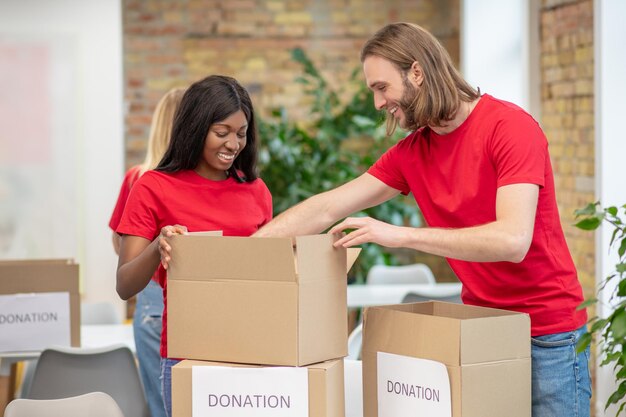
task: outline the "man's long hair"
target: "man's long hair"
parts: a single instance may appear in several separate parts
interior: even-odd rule
[[[479,97],[480,93],[466,82],[454,66],[450,57],[446,50],[434,36],[426,30],[417,25],[409,23],[393,23],[384,27],[374,34],[365,44],[361,52],[361,63],[369,56],[378,56],[391,62],[401,73],[406,83],[412,64],[417,61],[422,69],[424,79],[409,107],[409,111],[413,111],[413,117],[406,117],[410,124],[407,129],[414,130],[424,126],[441,126],[454,117],[462,102],[471,102]],[[389,117],[387,121],[387,133],[392,134],[398,122],[395,118]]]

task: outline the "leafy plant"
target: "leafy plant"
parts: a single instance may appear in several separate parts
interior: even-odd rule
[[[581,218],[575,226],[584,230],[596,230],[603,222],[607,222],[613,226],[613,231],[610,241],[610,248],[617,248],[618,261],[613,272],[603,280],[600,286],[600,290],[605,289],[608,283],[617,281],[609,300],[613,308],[612,314],[605,318],[595,316],[590,319],[590,332],[581,339],[578,345],[578,352],[583,351],[591,343],[592,335],[601,338],[598,347],[604,356],[600,366],[612,364],[617,384],[617,390],[610,395],[605,406],[605,410],[612,404],[620,404],[616,416],[620,415],[625,409],[626,405],[624,399],[626,395],[626,297],[626,245],[626,206],[601,208],[599,201],[588,205],[584,208],[576,211],[577,218]],[[592,298],[581,304],[580,309],[598,303],[597,298]]]
[[[311,98],[310,119],[298,122],[290,121],[287,117],[287,110],[283,108],[274,111],[271,118],[259,121],[259,130],[264,142],[259,154],[262,176],[273,196],[275,215],[311,196],[334,188],[360,175],[399,137],[386,137],[382,114],[374,108],[372,94],[357,77],[358,71],[353,72],[349,86],[354,88],[355,93],[346,104],[341,103],[342,90],[335,91],[300,48],[292,50],[292,58],[302,66],[304,73],[295,80],[303,86],[303,93]],[[368,216],[397,225],[419,226],[422,220],[414,200],[400,196],[378,206],[353,215]],[[398,260],[394,253],[378,245],[366,244],[353,270],[353,278],[362,283],[369,268],[375,264],[399,264]]]

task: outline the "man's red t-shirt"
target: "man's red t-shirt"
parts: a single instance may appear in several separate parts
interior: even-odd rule
[[[553,175],[546,138],[538,124],[529,114],[513,104],[483,95],[470,115],[457,129],[446,135],[438,135],[430,129],[423,128],[411,134],[387,151],[367,172],[405,194],[412,192],[429,227],[454,228],[470,227],[496,221],[496,195],[498,187],[519,183],[530,183],[540,186],[533,238],[529,251],[522,262],[471,262],[448,259],[450,265],[463,284],[463,303],[523,312],[530,314],[533,336],[571,331],[581,327],[587,320],[586,311],[575,309],[584,300],[575,267],[563,234],[556,202]]]
[[[264,182],[260,179],[247,183],[240,183],[231,178],[221,181],[211,181],[191,170],[172,173],[149,171],[142,175],[132,188],[120,223],[116,230],[120,234],[139,236],[152,241],[159,235],[162,227],[177,224],[186,226],[190,232],[203,231],[222,230],[225,236],[249,236],[272,219],[272,200],[270,192]],[[167,287],[166,272],[160,264],[156,273],[164,294],[163,326],[161,338],[161,357],[167,357]]]

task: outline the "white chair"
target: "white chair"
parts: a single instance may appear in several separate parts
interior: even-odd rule
[[[363,395],[362,372],[362,362],[359,360],[344,359],[344,380],[345,402],[345,417],[363,417]]]
[[[410,303],[430,301],[440,301],[454,303],[462,304],[461,295],[460,290],[458,294],[453,294],[442,296],[434,296],[430,294],[422,294],[414,290],[405,295],[401,303]]]
[[[361,322],[353,329],[348,338],[348,354],[347,358],[354,360],[359,360],[361,355],[362,335],[363,323]]]
[[[111,324],[121,324],[122,320],[115,306],[110,302],[81,302],[81,324],[86,325]]]
[[[68,398],[46,400],[16,399],[9,403],[4,412],[4,417],[83,417],[87,416],[92,417],[124,417],[123,413],[113,398],[107,394],[100,392],[93,392],[82,395]]]
[[[134,356],[128,347],[120,344],[101,348],[74,348],[58,347],[45,349],[40,356],[34,373],[29,391],[23,397],[30,399],[59,399],[99,391],[107,393],[115,400],[126,417],[149,417],[150,413],[145,399]]]
[[[420,263],[398,266],[374,265],[368,272],[366,279],[366,284],[417,284],[421,283],[426,284],[435,284],[436,280],[431,270],[426,264]]]

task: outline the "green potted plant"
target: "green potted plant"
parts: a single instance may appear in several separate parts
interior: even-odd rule
[[[576,215],[579,220],[574,226],[584,230],[595,230],[605,222],[609,223],[613,230],[610,241],[610,248],[617,248],[618,261],[613,272],[602,280],[599,290],[604,290],[610,282],[614,288],[609,297],[609,302],[614,310],[605,318],[595,315],[589,320],[590,330],[579,342],[578,347],[579,352],[587,348],[590,344],[593,338],[597,339],[597,347],[602,354],[601,366],[612,365],[616,381],[617,388],[609,397],[605,405],[605,410],[612,405],[618,406],[616,416],[626,412],[626,311],[626,205],[619,207],[602,207],[599,202],[588,204],[585,208],[576,211]],[[598,304],[598,299],[594,297],[581,304],[580,308]]]
[[[325,79],[301,49],[293,49],[291,57],[303,67],[303,75],[296,79],[303,87],[303,93],[310,98],[309,118],[303,123],[290,121],[284,108],[276,109],[269,119],[259,119],[259,129],[263,142],[259,155],[262,176],[273,196],[275,215],[311,196],[334,188],[360,175],[396,140],[402,136],[400,132],[392,138],[387,137],[381,113],[374,108],[372,95],[361,80],[357,80],[358,71],[353,72],[350,86],[355,93],[345,104],[340,101],[341,91],[334,91]],[[420,212],[412,198],[399,196],[383,204],[353,215],[367,215],[393,224],[419,226],[421,222]],[[351,278],[362,283],[369,268],[375,264],[386,264],[391,265],[400,263],[395,253],[384,247],[369,244],[363,246],[363,250],[351,272]]]

